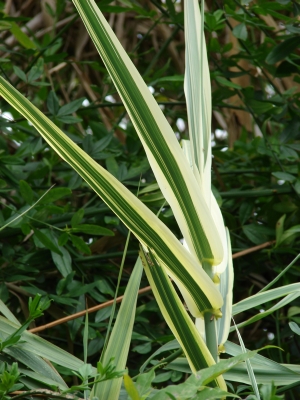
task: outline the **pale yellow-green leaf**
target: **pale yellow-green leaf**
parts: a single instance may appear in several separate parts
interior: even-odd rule
[[[102,362],[103,366],[107,364],[111,358],[114,358],[113,364],[115,365],[117,372],[125,369],[127,362],[129,348],[131,340],[135,314],[137,297],[143,268],[140,258],[138,258],[127,285],[119,312],[108,343]],[[96,383],[92,391],[92,397],[95,396],[100,400],[118,400],[122,382],[122,378],[118,378],[112,380]]]
[[[140,400],[140,397],[138,391],[135,386],[133,381],[132,380],[129,375],[124,375],[124,385],[126,390],[129,395],[131,400]]]

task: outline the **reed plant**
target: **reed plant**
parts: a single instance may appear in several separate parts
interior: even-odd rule
[[[269,364],[253,352],[248,352],[243,346],[236,348],[227,341],[233,315],[242,310],[253,308],[269,299],[285,296],[285,305],[299,294],[299,284],[266,291],[232,307],[232,294],[234,274],[229,233],[224,224],[221,212],[211,188],[211,87],[204,32],[204,6],[202,1],[201,12],[197,0],[186,0],[184,13],[186,52],[186,66],[184,82],[190,138],[179,143],[166,118],[139,73],[119,42],[94,0],[72,0],[107,69],[146,152],[150,164],[164,198],[171,207],[182,235],[182,241],[178,240],[169,228],[142,202],[118,180],[88,155],[39,110],[4,79],[0,76],[0,94],[8,102],[34,126],[44,139],[90,186],[122,221],[140,242],[140,254],[128,285],[126,297],[118,314],[117,320],[97,370],[91,370],[89,377],[94,377],[95,383],[89,394],[90,398],[118,400],[122,381],[118,375],[112,380],[101,379],[105,366],[114,360],[116,371],[125,370],[131,337],[138,288],[143,267],[163,316],[183,352],[191,372],[199,379],[195,387],[211,387],[220,398],[226,396],[227,388],[223,374],[238,363],[254,356],[258,365]],[[236,380],[252,382],[257,397],[255,368],[248,361],[244,365],[248,372],[236,372]],[[125,386],[129,393],[134,393],[134,386],[129,378],[125,378]],[[224,351],[237,357],[225,362],[219,359]],[[273,374],[283,375],[283,369],[279,364],[273,363]],[[250,320],[239,327],[258,319],[259,315]],[[290,369],[290,375],[294,377],[295,372]],[[6,326],[17,323],[11,320]],[[6,309],[6,317],[11,317]],[[198,371],[209,371],[202,374]]]

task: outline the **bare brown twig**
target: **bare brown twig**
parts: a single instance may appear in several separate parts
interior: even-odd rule
[[[32,333],[36,333],[55,326],[75,319],[85,315],[87,311],[87,313],[91,313],[107,307],[113,304],[114,303],[114,299],[113,299],[106,302],[96,306],[92,307],[80,312],[71,315],[57,320],[47,324],[32,329],[27,331]],[[140,295],[148,292],[151,291],[151,286],[146,286],[148,287],[143,288],[138,291],[138,295]],[[120,296],[116,298],[116,303],[120,303],[123,299],[124,296]]]
[[[233,259],[241,257],[248,254],[265,248],[270,246],[276,242],[274,241],[270,241],[253,247],[242,251],[234,254],[232,256]]]

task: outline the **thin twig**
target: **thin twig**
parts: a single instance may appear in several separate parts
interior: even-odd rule
[[[113,304],[115,299],[113,299],[106,302],[71,315],[41,326],[28,330],[28,332],[35,333],[40,332],[44,330],[67,322],[86,315],[86,313],[92,313],[101,309],[103,309]],[[247,249],[237,253],[233,254],[232,258],[234,259],[259,250],[270,246],[276,242],[274,241],[270,241],[260,245]],[[146,286],[148,287],[143,288],[138,291],[138,295],[140,295],[151,291],[151,286]],[[124,296],[120,296],[116,298],[116,303],[122,302]]]
[[[233,259],[241,257],[248,254],[259,250],[270,246],[276,242],[274,241],[270,241],[253,247],[242,251],[234,254],[232,256]]]
[[[114,303],[114,299],[113,299],[101,304],[71,315],[57,320],[47,324],[28,330],[29,332],[34,333],[39,332],[44,330],[55,326],[75,319],[86,315],[86,312],[91,313],[107,307],[113,304]],[[146,286],[148,287],[143,288],[138,291],[138,295],[146,293],[150,291],[151,291],[151,286]],[[116,298],[116,303],[120,303],[123,299],[124,296],[120,296]]]

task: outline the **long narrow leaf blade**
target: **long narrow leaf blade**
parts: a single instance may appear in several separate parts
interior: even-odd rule
[[[272,307],[265,311],[259,313],[255,315],[247,320],[240,323],[236,326],[239,328],[246,326],[259,320],[265,317],[282,308],[300,296],[300,291],[296,292],[294,292],[289,294],[284,298]],[[230,332],[234,330],[236,328],[232,327],[231,326],[230,331]]]
[[[186,50],[185,54],[186,66],[184,87],[186,96],[190,138],[192,150],[193,170],[197,170],[200,175],[200,183],[204,192],[208,203],[210,203],[211,159],[211,94],[210,79],[204,34],[203,23],[203,17],[200,13],[198,0],[190,0],[185,3],[185,11],[184,15],[185,21],[185,36]]]
[[[16,319],[16,318],[11,312],[1,299],[0,300],[0,312],[10,321],[16,324],[17,325],[21,326],[20,322]]]
[[[28,368],[19,371],[24,373],[24,375],[32,377],[33,379],[37,379],[38,381],[52,384],[56,384],[60,389],[64,390],[68,388],[68,387],[64,381],[52,365],[50,366],[48,362],[41,357],[34,354],[24,348],[22,349],[17,345],[5,349],[4,352],[17,361]]]
[[[30,121],[45,139],[65,161],[69,163],[125,224],[137,237],[141,242],[154,251],[157,256],[177,278],[189,293],[193,301],[192,314],[199,317],[204,311],[209,310],[218,314],[223,302],[222,297],[212,281],[199,265],[197,259],[184,248],[168,228],[141,202],[125,187],[105,169],[98,164],[65,135],[62,131],[27,99],[0,76],[0,93],[14,108]]]
[[[206,261],[214,265],[220,263],[223,257],[223,250],[218,233],[201,190],[187,163],[177,140],[170,126],[142,78],[124,50],[96,4],[93,0],[72,0],[76,7],[122,99],[129,115],[144,146],[149,161],[162,191],[166,199],[171,206],[178,223],[191,251],[197,256],[200,261]]]
[[[63,350],[51,343],[38,336],[31,333],[25,330],[22,334],[22,339],[25,343],[19,343],[18,346],[19,348],[38,356],[46,359],[58,365],[62,366],[71,370],[77,371],[84,363],[80,360],[68,352]],[[0,316],[0,330],[5,337],[6,337],[14,333],[19,327],[19,325],[12,322],[3,317]],[[5,352],[9,352],[11,348],[8,348],[3,350]]]
[[[250,359],[246,360],[246,366],[250,382],[257,399],[258,400],[260,400],[260,396],[257,384],[257,380],[256,380],[254,372],[252,366]],[[242,338],[236,325],[234,321],[234,326],[236,330],[240,344],[242,351],[242,353],[247,354],[247,349],[246,349]]]
[[[273,289],[264,292],[260,292],[241,301],[233,305],[233,315],[235,315],[273,300],[287,295],[293,293],[300,292],[300,283],[295,283],[293,284],[287,285]]]
[[[291,369],[292,366],[288,366],[277,363],[261,355],[257,354],[250,360],[253,368],[257,383],[271,383],[273,380],[279,386],[291,384],[300,380],[299,366],[295,366],[298,370],[297,372]],[[245,364],[241,364],[226,373],[226,379],[236,382],[240,382],[248,384],[250,383],[246,366]],[[227,341],[225,344],[226,353],[232,356],[240,355],[243,352],[240,346],[234,343]]]
[[[231,253],[231,246],[229,233],[228,229],[226,229],[228,248],[228,263],[227,267],[224,272],[221,276],[219,288],[223,298],[224,302],[222,309],[222,318],[217,320],[218,334],[218,342],[219,346],[224,344],[228,338],[229,332],[232,316],[232,309],[233,289],[233,285],[234,275],[232,258]]]
[[[151,253],[140,252],[147,277],[151,286],[156,299],[166,321],[185,353],[192,371],[195,372],[199,370],[215,364],[214,360],[207,347],[187,313],[163,268],[158,263]],[[226,385],[222,377],[220,376],[213,381],[213,387],[219,386],[226,391]]]
[[[143,269],[142,263],[140,258],[138,258],[125,291],[124,297],[113,329],[103,359],[103,364],[106,365],[113,356],[114,360],[114,364],[117,371],[124,370],[126,366],[130,342],[131,340],[135,315],[137,296]],[[92,391],[92,397],[95,396],[100,400],[116,400],[119,398],[119,394],[122,382],[122,378],[117,378],[117,379],[96,383]]]

